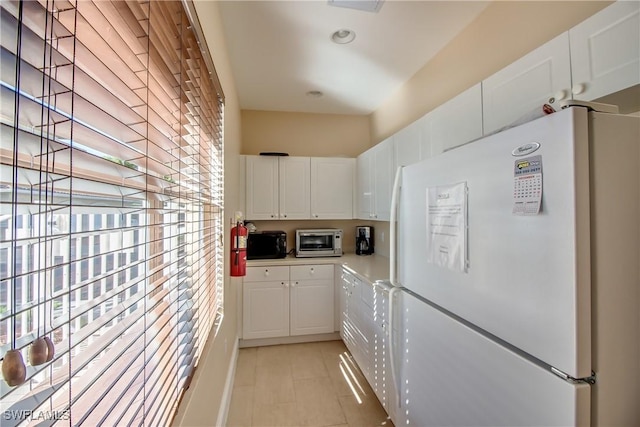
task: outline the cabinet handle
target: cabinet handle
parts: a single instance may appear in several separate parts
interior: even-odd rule
[[[313,267],[311,268],[310,269],[310,273],[312,276],[315,272]]]
[[[584,83],[579,83],[572,86],[572,94],[577,95],[579,95],[583,93],[586,89],[586,84]]]
[[[287,288],[289,287],[289,283],[283,282],[282,283],[286,289]]]
[[[282,216],[285,218],[287,218],[287,215],[285,214]]]
[[[555,95],[550,98],[549,98],[548,102],[551,104],[555,102],[556,101],[560,101],[566,98],[567,96],[568,95],[566,90],[559,90]]]
[[[265,276],[269,276],[269,270],[267,269],[265,269],[264,274]]]
[[[275,215],[271,214],[270,216],[271,218],[275,218]]]

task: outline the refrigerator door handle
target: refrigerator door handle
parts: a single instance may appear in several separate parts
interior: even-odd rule
[[[390,221],[390,229],[389,233],[390,241],[390,253],[389,260],[390,264],[389,268],[391,289],[389,291],[389,319],[388,323],[389,327],[389,350],[392,380],[395,388],[394,396],[396,401],[396,407],[401,408],[400,386],[395,354],[394,335],[394,295],[399,289],[397,279],[396,267],[397,263],[396,246],[397,240],[396,231],[398,198],[400,191],[402,172],[402,166],[399,166],[396,171],[391,198]]]
[[[401,179],[403,166],[399,166],[396,171],[391,197],[390,228],[389,234],[390,240],[390,254],[389,258],[390,266],[389,270],[390,274],[390,281],[393,286],[398,286],[397,281],[396,267],[397,263],[396,254],[396,248],[397,238],[396,233],[397,211],[398,200],[401,183]]]
[[[552,373],[566,381],[575,384],[584,383],[592,385],[596,384],[596,373],[592,371],[592,375],[588,377],[582,378],[575,378],[560,370],[552,366],[551,365],[550,369]]]

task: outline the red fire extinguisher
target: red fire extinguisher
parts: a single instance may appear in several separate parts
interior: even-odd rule
[[[246,276],[246,254],[248,230],[241,222],[237,222],[237,225],[231,229],[231,270],[230,275],[235,277],[240,276]]]

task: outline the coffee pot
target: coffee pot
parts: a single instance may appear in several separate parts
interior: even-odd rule
[[[356,255],[369,255],[374,253],[374,228],[370,226],[356,226]]]

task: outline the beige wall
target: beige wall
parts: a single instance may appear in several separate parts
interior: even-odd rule
[[[532,50],[572,27],[611,3],[594,1],[497,1],[487,7],[476,20],[407,82],[371,116],[371,130],[373,146],[458,94],[496,72]]]
[[[225,260],[224,309],[224,317],[218,330],[211,333],[206,344],[191,385],[185,394],[174,421],[174,425],[187,426],[212,426],[216,424],[220,412],[226,409],[221,407],[226,381],[232,364],[233,349],[237,340],[237,303],[236,290],[241,279],[229,277],[228,256]],[[239,160],[241,133],[240,122],[240,110],[233,76],[231,70],[217,2],[202,0],[194,1],[197,14],[201,17],[207,17],[200,19],[208,47],[212,55],[216,70],[221,82],[225,96],[224,132],[225,204],[225,247],[228,247],[229,225],[234,212],[239,207],[238,192]]]
[[[242,110],[242,154],[258,154],[262,152],[283,152],[298,156],[337,157],[354,157],[369,148],[370,140],[368,116],[298,113]]]
[[[360,225],[373,226],[376,233],[379,226],[382,226],[381,231],[386,230],[385,238],[388,234],[388,223],[364,220],[315,220],[311,221],[299,220],[292,221],[288,220],[286,221],[251,221],[256,227],[258,231],[273,230],[281,230],[287,232],[287,247],[288,251],[295,248],[295,230],[309,228],[337,228],[343,230],[343,251],[346,253],[355,253],[355,227]],[[388,256],[388,249],[386,254],[383,242],[380,242],[382,254]],[[378,254],[378,247],[376,241],[374,241],[374,248]]]

